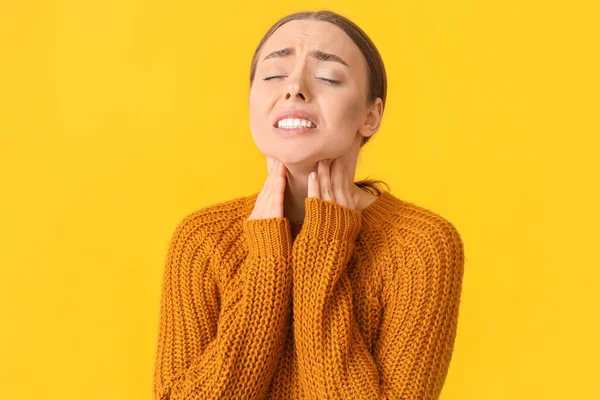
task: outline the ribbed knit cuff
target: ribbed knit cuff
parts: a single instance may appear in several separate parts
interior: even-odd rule
[[[305,217],[301,234],[311,239],[330,240],[353,241],[357,237],[361,227],[361,211],[352,209],[330,201],[308,197],[305,200]]]
[[[289,223],[287,219],[283,217],[269,218],[244,220],[243,227],[244,237],[249,250],[250,257],[257,257],[261,259],[280,260],[286,261],[291,253],[291,233]]]

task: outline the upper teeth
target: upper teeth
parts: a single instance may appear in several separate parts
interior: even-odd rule
[[[277,126],[280,128],[295,128],[306,127],[311,128],[312,126],[312,122],[307,120],[301,119],[287,118],[279,121],[278,122]]]

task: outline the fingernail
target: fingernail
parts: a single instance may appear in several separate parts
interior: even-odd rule
[[[316,179],[316,174],[315,172],[311,172],[310,176],[311,180],[315,181]]]

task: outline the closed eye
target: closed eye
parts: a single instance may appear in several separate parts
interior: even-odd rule
[[[335,80],[325,78],[317,78],[328,82],[334,84],[338,84],[342,82]],[[273,76],[267,77],[262,80],[266,81],[271,80],[275,78],[286,77],[282,75],[278,75],[280,76]]]
[[[272,76],[264,78],[265,81],[270,80],[276,78],[283,77],[285,76]]]

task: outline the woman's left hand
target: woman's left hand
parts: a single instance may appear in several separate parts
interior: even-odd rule
[[[354,183],[348,170],[346,158],[342,156],[334,159],[331,163],[331,159],[321,160],[317,163],[317,171],[313,171],[309,176],[308,181],[308,197],[322,199],[339,204],[352,209],[356,209],[358,202],[360,196],[351,189]],[[313,174],[315,175],[315,180],[311,179]]]

